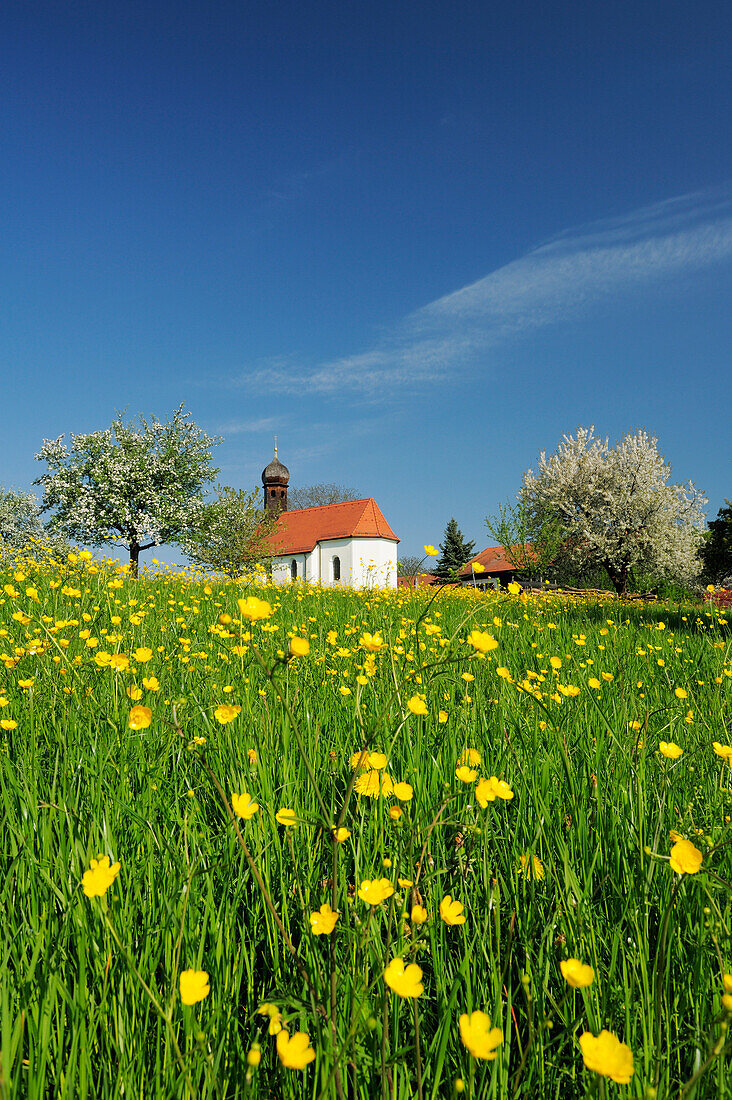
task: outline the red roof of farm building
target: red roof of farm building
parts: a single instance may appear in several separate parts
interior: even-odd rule
[[[470,577],[474,574],[471,566],[475,563],[480,564],[486,574],[493,574],[505,572],[517,572],[516,566],[509,561],[502,546],[487,548],[468,562],[460,574],[461,577]]]
[[[274,556],[313,550],[317,542],[333,539],[353,537],[365,538],[376,537],[399,542],[373,498],[357,500],[283,512],[279,516],[273,532],[266,541],[269,549]]]
[[[415,574],[400,574],[397,578],[397,586],[412,588],[428,586],[441,581],[435,573],[425,573]]]

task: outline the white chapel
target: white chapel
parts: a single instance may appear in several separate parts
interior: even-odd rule
[[[369,498],[289,511],[287,505],[288,469],[278,460],[276,444],[274,457],[262,474],[265,510],[279,513],[275,526],[266,543],[271,554],[272,577],[275,582],[302,581],[330,586],[339,584],[356,588],[378,587],[397,588],[397,545],[399,541],[373,498]]]

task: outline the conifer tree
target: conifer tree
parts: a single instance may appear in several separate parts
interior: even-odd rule
[[[732,501],[726,501],[726,507],[720,508],[716,519],[709,522],[707,540],[701,549],[701,556],[704,563],[706,578],[716,583],[721,583],[732,576]]]
[[[464,539],[455,519],[451,518],[446,527],[444,538],[440,545],[441,554],[436,563],[434,571],[437,576],[444,579],[449,578],[455,571],[459,571],[473,556],[475,543]]]

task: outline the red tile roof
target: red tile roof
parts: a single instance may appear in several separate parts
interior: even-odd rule
[[[421,573],[417,574],[400,574],[397,578],[397,587],[403,587],[412,588],[429,586],[435,583],[440,583],[440,579],[436,574],[430,573]]]
[[[472,577],[473,573],[471,566],[474,562],[483,566],[483,572],[488,574],[504,572],[516,572],[517,568],[508,559],[502,546],[487,548],[468,562],[466,566],[460,573],[460,577]],[[476,573],[477,577],[481,573]]]
[[[279,517],[272,533],[267,540],[268,549],[275,556],[313,550],[317,542],[333,539],[353,537],[365,538],[376,537],[399,542],[373,498],[345,502],[283,512]]]

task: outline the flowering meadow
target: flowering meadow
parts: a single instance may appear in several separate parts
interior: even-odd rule
[[[222,581],[162,572],[137,579],[83,552],[59,563],[15,565],[0,576],[0,1097],[396,1097],[728,1097],[732,1010],[732,634],[723,609],[446,589],[355,592]]]

